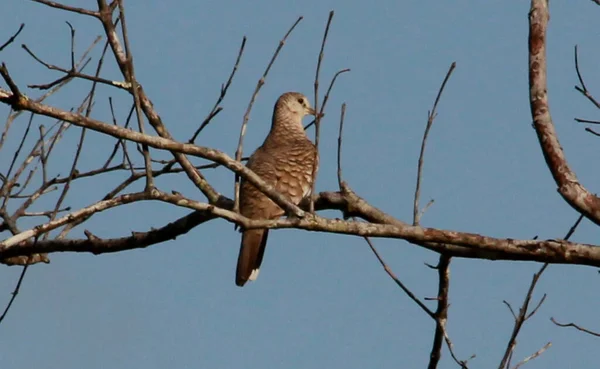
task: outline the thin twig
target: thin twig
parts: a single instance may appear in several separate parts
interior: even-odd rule
[[[113,6],[116,7],[117,1],[113,0],[109,6],[104,0],[98,0],[98,5],[100,12],[100,17],[105,33],[110,44],[113,55],[123,76],[129,75],[128,59],[120,40],[118,37],[118,33],[113,24]],[[187,156],[177,150],[168,150],[174,157],[184,170],[185,174],[212,204],[218,203],[222,197],[205,178],[195,167]],[[155,109],[151,100],[147,95],[142,85],[138,84],[137,92],[139,96],[142,109],[148,121],[158,135],[158,137],[169,140],[173,140],[173,137],[163,122],[160,116]],[[147,144],[153,146],[145,142],[138,142]]]
[[[197,137],[201,132],[212,120],[222,109],[219,105],[223,100],[239,66],[244,50],[247,39],[246,36],[244,36],[235,62],[233,68],[225,85],[222,85],[219,97],[210,112],[188,142],[189,143],[194,143]]]
[[[13,290],[11,298],[8,303],[3,313],[0,317],[0,323],[2,322],[8,313],[19,292],[26,273],[29,266],[28,264],[24,265],[21,273],[14,290]]]
[[[570,322],[572,323],[560,323],[555,320],[554,317],[550,317],[551,321],[556,325],[562,327],[572,327],[577,329],[578,330],[591,335],[598,337],[600,337],[600,333],[596,332],[590,330],[580,326],[577,324]]]
[[[571,227],[565,236],[564,240],[569,240],[576,230],[580,224],[584,217],[585,216],[581,214],[575,222]]]
[[[67,20],[66,23],[70,29],[71,50],[71,55],[70,53],[71,59],[71,70],[75,70],[75,51],[74,53],[75,47],[75,30],[71,24]]]
[[[15,34],[12,35],[5,43],[0,46],[0,52],[9,45],[12,44],[21,32],[26,24],[22,23],[18,29]]]
[[[7,172],[4,176],[7,180],[4,184],[0,189],[0,194],[5,196],[2,206],[3,210],[5,208],[11,191],[16,182],[16,178],[12,180],[10,178],[13,168],[27,138],[30,130],[34,115],[35,114],[31,114],[29,119],[28,124],[17,149],[14,154],[10,164]]]
[[[575,45],[574,50],[574,57],[575,67],[578,79],[581,85],[582,86],[575,86],[575,89],[583,95],[598,108],[600,109],[600,104],[589,92],[586,86],[579,68],[578,51],[578,47],[579,46]]]
[[[593,128],[586,127],[585,130],[586,131],[596,136],[600,136],[600,133],[597,132],[592,129]]]
[[[344,121],[346,109],[346,103],[343,103],[341,107],[340,121],[339,128],[338,140],[337,151],[337,172],[338,184],[341,191],[342,188],[342,173],[341,158],[341,154],[343,131]]]
[[[288,37],[303,18],[301,15],[290,28],[281,40],[264,72],[262,76],[258,81],[243,118],[243,120],[240,132],[239,139],[235,155],[235,160],[240,161],[243,154],[243,142],[246,132],[248,120],[254,103],[260,90],[265,83],[266,78],[271,68],[284,45]],[[240,177],[236,174],[235,178],[234,193],[234,211],[239,213],[239,197]]]
[[[48,182],[47,170],[46,172],[47,165],[47,161],[45,143],[45,138],[46,134],[44,125],[40,125],[39,127],[40,139],[40,162],[42,166],[42,180],[43,184]]]
[[[528,313],[529,304],[531,300],[533,293],[539,279],[546,269],[549,264],[545,263],[538,272],[534,274],[533,278],[518,314],[515,320],[513,330],[503,357],[498,368],[501,369],[510,368],[510,359],[516,346],[516,339],[523,325],[532,315]],[[543,298],[533,312],[535,313],[545,298]],[[514,317],[514,312],[511,306],[506,302],[510,309]]]
[[[532,281],[518,315],[516,315],[510,304],[504,300],[504,302],[509,308],[513,316],[515,321],[513,330],[503,357],[499,366],[500,369],[510,368],[510,361],[513,352],[516,346],[516,339],[524,322],[531,318],[538,310],[546,298],[546,294],[544,294],[542,298],[532,312],[528,314],[528,307],[532,297],[533,292],[539,279],[546,269],[549,264],[545,263],[538,272],[534,274]],[[565,235],[565,240],[569,240],[580,224],[584,215],[580,215]]]
[[[412,300],[428,315],[433,319],[435,319],[435,314],[422,302],[412,293],[394,273],[391,269],[385,262],[380,255],[368,237],[363,237],[376,257],[377,259],[388,275],[405,293],[408,297]]]
[[[128,72],[125,76],[127,81],[131,83],[131,92],[133,96],[135,104],[136,116],[138,124],[138,128],[141,134],[145,134],[143,113],[142,112],[138,87],[138,83],[135,76],[133,56],[131,51],[126,23],[125,12],[123,1],[119,0],[117,4],[119,9],[119,18],[121,22],[122,35],[124,40],[125,49],[128,67]],[[154,180],[152,176],[152,164],[148,145],[142,143],[142,149],[146,173],[146,191],[151,191],[154,187]]]
[[[517,364],[513,369],[517,369],[521,367],[521,366],[529,361],[534,359],[538,357],[546,351],[552,344],[553,343],[549,342],[533,354],[527,357]]]
[[[476,357],[476,356],[477,355],[473,354],[466,360],[462,360],[458,359],[458,358],[454,352],[454,346],[448,335],[446,331],[446,327],[444,326],[443,326],[445,342],[446,342],[448,349],[453,359],[461,368],[462,369],[468,369],[468,362]]]
[[[330,83],[326,93],[324,97],[323,103],[320,110],[319,114],[321,118],[324,116],[324,110],[329,98],[330,94],[338,76],[344,73],[349,72],[352,70],[348,68],[339,71],[335,74]],[[304,130],[306,130],[315,124],[316,118],[311,121],[311,122],[304,127]]]
[[[45,67],[50,70],[55,70],[66,74],[51,82],[44,84],[29,84],[28,87],[36,89],[45,90],[50,89],[73,78],[79,78],[99,83],[129,91],[131,84],[128,82],[116,81],[110,80],[96,76],[89,75],[82,72],[91,60],[89,57],[84,63],[83,60],[95,45],[102,40],[102,36],[97,36],[90,46],[82,56],[79,65],[83,65],[81,67],[68,69],[47,63],[40,58],[26,45],[22,45],[22,47],[32,58]]]
[[[334,16],[334,10],[330,11],[322,41],[321,48],[319,53],[315,75],[314,88],[314,94],[315,98],[314,107],[316,113],[315,118],[315,153],[314,155],[311,186],[311,195],[314,191],[316,182],[316,175],[318,168],[318,162],[320,138],[320,127],[321,115],[319,109],[319,98],[318,94],[319,86],[319,78],[320,70],[324,54],[324,50],[333,16]],[[314,202],[311,197],[309,211],[314,214]]]
[[[600,124],[600,121],[596,120],[591,120],[579,118],[575,118],[573,119],[579,123],[599,124]]]
[[[0,67],[0,74],[3,78],[9,87],[12,93],[13,94],[12,99],[16,101],[17,100],[22,96],[18,87],[14,81],[13,80],[9,73],[5,63],[3,61]]]
[[[24,217],[45,217],[49,218],[54,214],[56,210],[48,210],[50,211],[30,212],[26,212],[21,215]],[[59,209],[56,211],[57,213],[61,213],[72,210],[71,209],[71,207],[64,207],[66,208]]]
[[[123,140],[117,138],[117,142],[113,145],[113,148],[103,166],[103,168],[109,167],[112,161],[116,155],[120,146],[121,148],[124,144]],[[118,125],[114,110],[113,102],[112,97],[108,98],[110,113],[111,111],[111,117],[112,121],[115,126]],[[132,114],[134,108],[133,104],[130,110],[130,114]]]
[[[421,188],[422,172],[424,160],[423,159],[428,135],[436,115],[437,106],[443,92],[446,84],[456,66],[456,62],[453,62],[450,67],[439,89],[432,110],[428,114],[428,118],[422,141],[418,163],[416,187],[414,199],[413,218],[413,225],[417,225],[420,223],[419,202]]]
[[[71,12],[73,12],[79,14],[86,15],[98,18],[100,13],[86,9],[69,6],[64,5],[53,1],[43,0],[31,0],[37,3],[43,4],[53,8],[64,10]]]

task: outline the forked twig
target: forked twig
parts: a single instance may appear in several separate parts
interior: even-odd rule
[[[578,51],[578,47],[579,46],[575,45],[574,50],[574,60],[576,72],[579,81],[582,86],[577,86],[573,87],[584,96],[598,108],[600,109],[600,104],[589,92],[586,86],[579,68]]]
[[[509,302],[503,301],[505,305],[507,305],[515,321],[513,331],[509,340],[503,357],[499,365],[499,369],[509,368],[512,355],[516,346],[516,339],[524,323],[536,313],[545,300],[546,296],[545,293],[534,309],[530,312],[528,312],[529,304],[531,300],[533,292],[539,279],[546,269],[549,264],[545,263],[538,272],[534,274],[533,278],[525,298],[518,314],[516,314]],[[566,240],[570,239],[583,219],[583,215],[580,215],[567,232],[564,239]],[[546,346],[538,355],[532,356],[529,360],[539,356],[547,347]]]
[[[320,110],[319,114],[321,118],[324,116],[324,110],[328,101],[330,94],[338,76],[344,73],[349,72],[352,70],[348,68],[345,69],[339,70],[334,76],[331,81],[324,97],[323,103]],[[316,118],[304,127],[305,131],[306,130],[315,124]]]

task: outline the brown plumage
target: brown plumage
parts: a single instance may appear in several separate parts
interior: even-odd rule
[[[318,158],[314,144],[306,136],[302,123],[302,118],[307,115],[314,115],[315,111],[310,106],[308,99],[302,94],[295,92],[289,92],[280,96],[275,105],[273,115],[271,129],[263,144],[256,150],[247,163],[247,167],[253,171],[282,194],[288,196],[293,203],[299,204],[302,199],[310,195],[313,178],[313,168],[318,168]],[[268,229],[253,229],[251,230],[242,230],[242,237],[236,272],[236,285],[243,286],[247,281],[256,279],[264,255],[268,234]],[[240,190],[240,214],[252,219],[275,219],[285,214],[282,209],[250,183],[242,179]]]

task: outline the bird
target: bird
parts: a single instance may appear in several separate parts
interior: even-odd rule
[[[318,152],[312,141],[307,137],[302,122],[305,115],[317,115],[306,96],[298,92],[288,92],[281,95],[275,103],[270,130],[262,145],[250,156],[246,166],[293,203],[298,204],[305,198],[311,195],[312,186],[319,164]],[[237,264],[235,284],[241,287],[248,281],[254,281],[258,276],[265,251],[269,229],[242,229],[241,242]],[[240,214],[250,219],[277,219],[286,212],[248,181],[242,179],[239,196]]]

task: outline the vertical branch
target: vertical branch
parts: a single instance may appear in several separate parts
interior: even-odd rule
[[[424,161],[424,154],[428,135],[436,115],[437,106],[447,82],[456,66],[456,62],[453,62],[450,67],[440,87],[432,109],[428,114],[428,118],[422,141],[418,163],[416,187],[414,199],[413,218],[413,225],[418,225],[420,221],[419,208],[419,200],[420,196],[422,172]]]
[[[127,29],[123,1],[119,0],[118,2],[119,12],[119,18],[121,22],[121,26],[124,42],[128,71],[125,76],[127,80],[131,85],[131,91],[134,98],[137,121],[140,133],[145,134],[143,118],[138,88],[138,83],[135,76],[133,57],[130,46]],[[142,144],[142,151],[144,159],[146,175],[146,191],[150,191],[154,186],[154,181],[152,173],[152,165],[148,144]]]
[[[76,70],[75,61],[74,51],[75,49],[75,30],[71,24],[67,20],[66,23],[70,29],[71,50],[70,56],[71,64],[71,70],[74,71]]]
[[[301,15],[294,23],[280,41],[278,46],[271,59],[262,76],[258,81],[243,118],[243,120],[240,132],[238,144],[235,155],[236,161],[241,161],[243,153],[243,141],[246,133],[247,125],[252,107],[260,90],[264,84],[267,76],[271,68],[284,45],[288,37],[303,18]],[[235,174],[234,197],[234,207],[232,211],[239,212],[239,201],[240,179],[239,175]]]
[[[446,326],[449,306],[448,301],[450,281],[450,267],[451,257],[441,253],[437,267],[439,281],[437,303],[437,307],[434,316],[436,323],[436,328],[428,366],[429,369],[437,368],[441,355],[443,341],[446,336]],[[461,366],[465,367],[464,362]]]
[[[446,325],[449,305],[448,301],[450,282],[450,268],[451,256],[440,254],[439,261],[437,267],[439,281],[437,299],[437,307],[433,315],[436,325],[428,368],[432,369],[436,368],[441,358],[442,348],[445,337],[451,351],[453,359],[462,367],[466,367],[466,362],[460,361],[455,357],[446,334]],[[443,81],[440,87],[432,108],[428,114],[428,118],[422,141],[418,162],[416,187],[414,199],[413,220],[413,225],[419,225],[420,219],[419,201],[425,149],[428,136],[436,116],[437,107],[447,82],[456,66],[454,61],[449,68]]]
[[[314,89],[315,100],[314,104],[315,116],[315,156],[313,161],[314,165],[313,166],[311,188],[311,195],[314,191],[316,182],[316,173],[318,169],[319,141],[320,143],[320,125],[321,115],[319,111],[319,98],[318,94],[320,69],[324,55],[324,50],[332,19],[334,15],[333,9],[329,14],[323,37],[318,59],[315,76]],[[311,197],[309,211],[314,214],[314,202]]]
[[[124,140],[118,139],[114,145],[112,150],[107,159],[102,167],[104,169],[108,168],[112,161],[116,155],[120,146],[125,152],[126,150]],[[113,102],[111,96],[108,99],[109,104],[109,108],[111,112],[111,116],[113,125],[117,126],[118,125],[114,110]],[[129,161],[128,167],[131,171],[135,171]],[[130,113],[131,115],[135,107],[135,106],[131,106]],[[125,165],[125,154],[124,157],[121,164]]]
[[[44,124],[39,126],[40,140],[40,156],[39,160],[42,165],[42,183],[46,183],[48,182],[48,178],[46,168],[47,161],[45,145],[45,139],[46,133]]]
[[[337,151],[337,172],[338,184],[341,192],[342,188],[342,183],[343,179],[342,178],[341,155],[342,140],[343,134],[343,130],[346,108],[346,103],[343,103],[341,107],[340,121],[339,128],[338,140]]]

